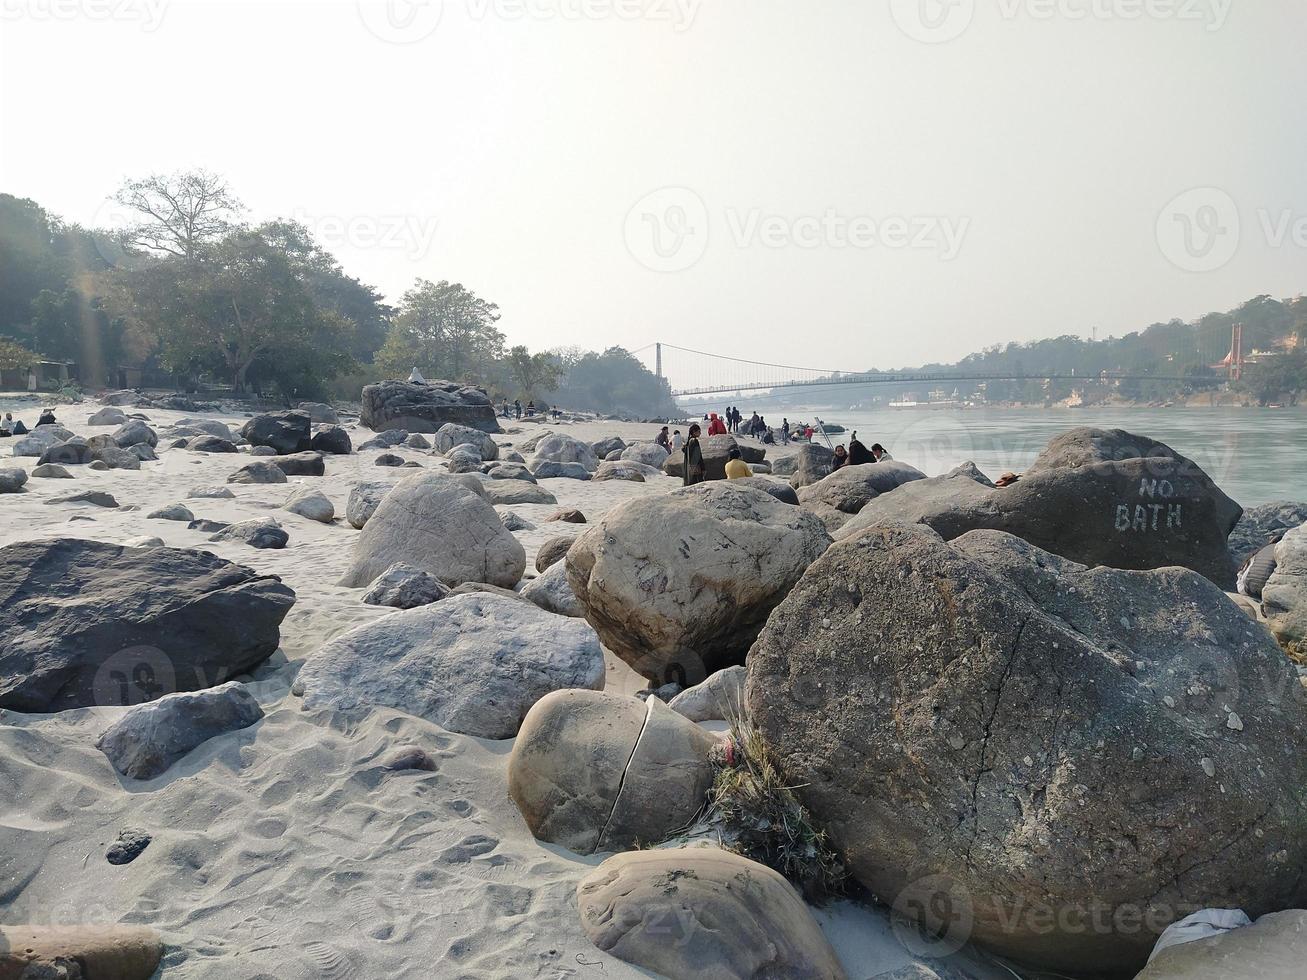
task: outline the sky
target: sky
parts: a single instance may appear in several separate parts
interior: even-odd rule
[[[200,167],[224,174],[254,219],[297,218],[354,274],[396,302],[416,278],[458,281],[499,306],[507,340],[532,347],[641,348],[654,341],[758,360],[852,370],[947,362],[989,345],[1065,334],[1115,336],[1161,321],[1228,309],[1259,293],[1293,297],[1307,288],[1307,139],[1300,112],[1307,97],[1307,3],[1248,0],[308,0],[0,0],[0,187],[77,223],[111,225],[121,220],[109,198],[125,177]]]

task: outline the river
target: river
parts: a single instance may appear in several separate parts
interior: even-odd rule
[[[896,459],[913,464],[932,476],[970,459],[993,479],[1005,471],[1022,472],[1055,434],[1077,426],[1120,428],[1157,439],[1197,462],[1225,492],[1245,507],[1281,500],[1307,500],[1307,409],[1197,408],[1190,409],[1096,408],[1075,410],[1005,409],[911,409],[845,410],[823,406],[806,412],[760,401],[753,405],[743,399],[738,403],[747,420],[750,411],[761,411],[768,423],[778,427],[783,419],[811,421],[813,414],[850,430],[831,437],[834,442],[847,442],[854,430],[867,446],[880,441]]]

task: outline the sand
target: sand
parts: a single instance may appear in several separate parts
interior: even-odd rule
[[[138,535],[157,535],[169,546],[202,548],[282,579],[298,596],[283,625],[281,650],[250,680],[267,716],[251,728],[206,742],[158,779],[142,783],[119,777],[93,742],[124,709],[94,708],[41,716],[0,711],[0,923],[130,923],[156,927],[169,945],[159,977],[225,980],[340,978],[640,977],[649,975],[595,949],[579,929],[574,896],[576,882],[605,856],[582,857],[533,839],[507,794],[506,765],[513,743],[460,736],[401,713],[382,709],[355,720],[328,711],[304,712],[289,688],[302,662],[335,634],[391,612],[360,602],[362,591],[337,588],[357,532],[342,517],[352,482],[400,479],[413,471],[373,466],[378,451],[326,459],[326,477],[291,477],[287,485],[232,485],[235,500],[189,499],[190,488],[223,484],[249,457],[161,449],[140,471],[98,471],[73,466],[74,480],[30,479],[23,494],[0,495],[0,546],[27,539],[72,536],[119,542]],[[879,908],[845,901],[815,914],[854,979],[870,977],[913,963]],[[229,522],[273,515],[291,534],[285,550],[255,550],[239,543],[214,543],[182,523],[144,517],[158,506],[181,502],[198,517]],[[541,480],[563,507],[579,508],[593,521],[619,502],[677,487],[671,478],[645,483]],[[338,519],[327,526],[276,508],[302,484],[320,489],[335,503]],[[528,553],[529,575],[539,545],[555,534],[580,534],[584,526],[543,522],[554,506],[508,507],[540,527],[518,534]],[[148,830],[154,841],[133,864],[112,867],[103,857],[106,847],[127,827]],[[628,440],[652,438],[657,426],[596,422],[551,427],[589,441],[616,434]],[[378,761],[400,746],[421,746],[437,761],[437,772],[385,772]],[[87,488],[108,490],[122,508],[45,504],[51,495]],[[59,407],[59,422],[82,435],[114,430],[84,425],[98,403]],[[608,689],[633,693],[646,684],[610,654]],[[33,468],[35,458],[12,458],[8,440],[0,442],[0,465]],[[503,445],[522,441],[544,426],[508,423],[521,431],[496,438]],[[156,430],[188,413],[146,409]],[[441,462],[422,451],[391,450],[438,471]],[[973,967],[976,976],[1010,977],[1006,971]],[[238,427],[241,417],[205,412]],[[353,427],[356,447],[372,433]]]

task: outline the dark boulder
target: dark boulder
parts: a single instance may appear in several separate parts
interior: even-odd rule
[[[836,544],[815,562],[771,616],[748,656],[746,706],[780,770],[866,887],[932,931],[952,929],[1032,967],[1080,975],[1087,963],[1103,974],[1128,976],[1144,964],[1160,929],[1200,907],[1241,908],[1254,915],[1307,901],[1307,754],[1307,692],[1267,631],[1247,618],[1213,583],[1185,568],[1130,571],[1080,566],[999,531],[977,531],[947,543],[926,526],[876,527]]]
[[[203,435],[188,441],[186,448],[192,451],[210,453],[238,453],[238,447],[230,441],[221,437],[212,435]]]
[[[352,451],[352,443],[349,435],[346,430],[337,425],[323,425],[312,437],[310,446],[312,450],[321,453],[335,455],[349,455]]]
[[[68,538],[22,542],[0,549],[0,707],[27,712],[50,712],[95,705],[136,704],[179,691],[196,690],[221,684],[264,661],[279,645],[279,626],[294,601],[295,593],[273,576],[264,576],[206,552],[167,548],[142,549]]]
[[[45,450],[39,458],[38,464],[81,465],[89,463],[93,458],[91,446],[85,440],[78,438],[54,445]]]
[[[309,450],[311,443],[311,419],[308,413],[299,411],[285,411],[258,415],[246,422],[240,430],[240,435],[253,446],[267,446],[279,454],[291,454]]]
[[[926,479],[925,473],[908,464],[891,460],[879,462],[844,466],[814,483],[799,490],[798,495],[801,506],[820,517],[832,533],[859,513],[870,502],[907,484]]]
[[[376,432],[401,428],[408,432],[434,433],[447,423],[455,423],[489,433],[501,432],[490,398],[483,388],[444,381],[415,382],[388,380],[363,388],[361,422]]]
[[[322,454],[311,451],[307,451],[270,458],[269,462],[281,469],[287,476],[321,476],[325,474],[325,466]]]
[[[789,483],[765,476],[755,476],[733,480],[733,484],[760,489],[784,503],[796,506],[800,504],[798,493]]]
[[[1268,544],[1277,532],[1286,531],[1307,523],[1307,504],[1282,501],[1246,509],[1229,537],[1228,544],[1235,561],[1239,563]]]
[[[260,484],[283,483],[288,482],[286,474],[280,467],[267,460],[256,460],[244,466],[228,477],[227,483],[246,484]]]

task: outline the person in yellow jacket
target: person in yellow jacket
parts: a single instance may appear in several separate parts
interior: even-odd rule
[[[749,477],[753,475],[748,465],[742,461],[740,450],[736,448],[731,448],[728,453],[728,460],[725,466],[725,474],[728,479],[737,479]]]

